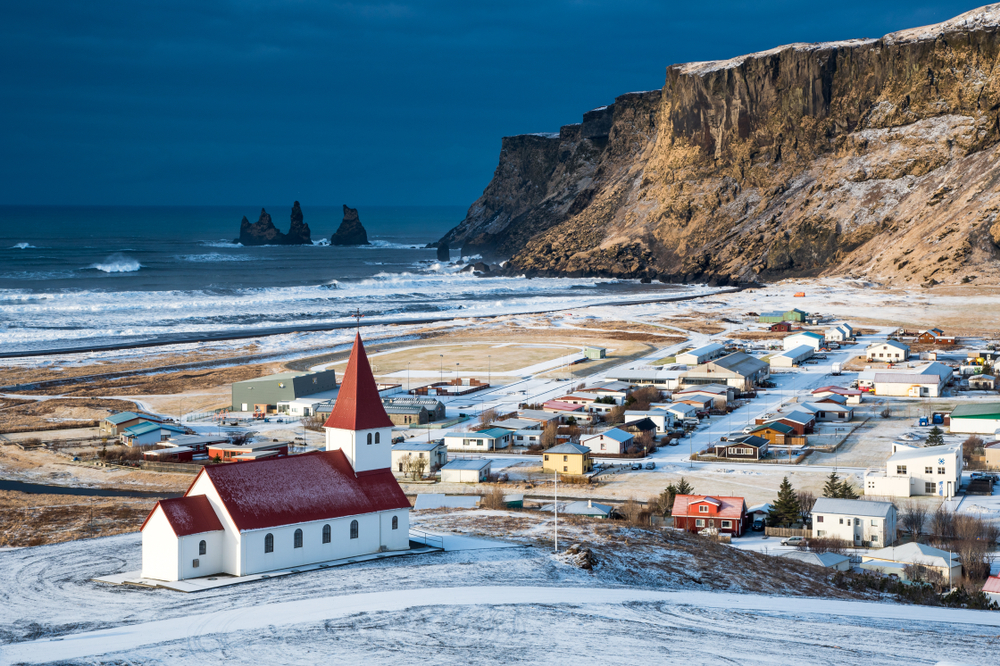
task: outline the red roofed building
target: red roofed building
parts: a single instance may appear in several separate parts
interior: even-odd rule
[[[271,458],[231,465],[210,465],[202,469],[183,498],[159,501],[143,525],[143,578],[171,581],[223,573],[240,576],[384,551],[409,549],[408,518],[410,504],[390,470],[391,424],[383,408],[361,340],[357,337],[333,412],[327,422],[327,450],[294,456]]]
[[[1000,576],[990,576],[987,580],[982,589],[989,599],[994,602],[1000,604]]]
[[[706,496],[676,495],[672,511],[674,527],[696,533],[706,529],[714,529],[721,533],[740,537],[747,527],[747,509],[744,499],[740,497]]]

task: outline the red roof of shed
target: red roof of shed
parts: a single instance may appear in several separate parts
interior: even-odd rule
[[[232,464],[205,467],[201,473],[207,474],[220,497],[229,515],[240,531],[258,529],[410,507],[410,503],[389,469],[375,470],[357,476],[342,450],[335,450]]]
[[[357,333],[347,367],[343,376],[340,390],[334,407],[324,426],[346,430],[365,430],[379,428],[389,428],[393,425],[383,406],[360,335]]]
[[[157,506],[161,508],[175,535],[179,537],[206,532],[223,530],[223,526],[209,500],[203,495],[160,500],[143,523],[142,529],[152,516]]]
[[[745,503],[743,497],[703,496],[677,495],[671,512],[673,516],[705,516],[697,511],[689,513],[689,507],[707,502],[719,506],[718,512],[710,517],[719,517],[739,519],[745,514]]]
[[[1000,577],[996,576],[990,576],[987,580],[982,589],[983,592],[993,593],[996,594],[1000,594]]]

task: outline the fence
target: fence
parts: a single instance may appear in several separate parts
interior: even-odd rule
[[[431,534],[415,528],[410,528],[409,535],[410,540],[422,543],[427,546],[444,550],[443,537]]]
[[[202,470],[203,465],[199,464],[177,463],[149,462],[141,462],[141,468],[146,471],[165,473],[178,473],[195,475]]]
[[[811,537],[811,531],[804,529],[765,527],[765,533],[767,536],[788,537],[798,536],[805,537]]]

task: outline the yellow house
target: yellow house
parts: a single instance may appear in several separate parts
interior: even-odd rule
[[[552,471],[564,474],[578,475],[589,473],[594,468],[590,449],[581,445],[570,443],[566,443],[546,450],[543,454],[543,470]]]

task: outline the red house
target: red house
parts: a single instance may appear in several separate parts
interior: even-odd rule
[[[769,329],[770,332],[789,332],[792,330],[792,326],[790,322],[779,322],[770,326]]]
[[[748,521],[746,504],[743,497],[676,495],[672,512],[675,527],[698,534],[701,530],[712,528],[721,533],[739,537],[746,529]]]

